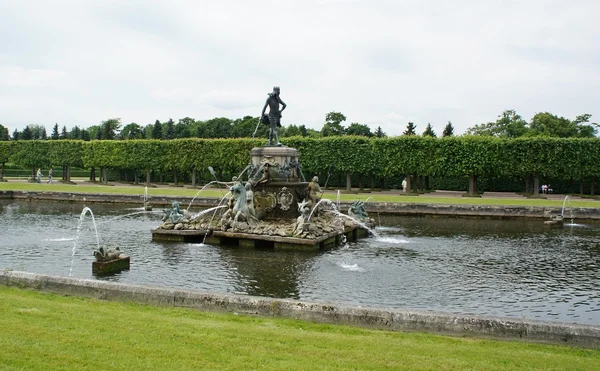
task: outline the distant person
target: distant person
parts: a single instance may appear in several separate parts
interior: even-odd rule
[[[403,191],[404,192],[406,192],[407,182],[406,178],[404,178],[401,184]]]
[[[37,176],[37,183],[41,183],[42,175],[41,169],[39,168],[38,168],[36,176]]]
[[[49,170],[48,176],[48,180],[47,183],[52,184],[52,173],[53,171],[51,167]]]

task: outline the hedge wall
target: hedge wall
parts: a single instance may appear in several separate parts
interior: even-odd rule
[[[410,136],[371,139],[363,137],[344,136],[342,137],[308,138],[296,137],[286,138],[285,145],[299,149],[304,176],[320,175],[322,184],[333,168],[329,184],[340,187],[349,181],[356,187],[360,178],[363,186],[398,188],[407,173],[411,175],[413,188],[423,188],[428,183],[431,188],[465,190],[470,180],[477,181],[480,190],[525,191],[525,185],[530,183],[530,191],[534,184],[554,182],[563,189],[565,182],[581,181],[592,188],[600,171],[600,139],[525,138],[509,139],[470,136],[437,138]],[[8,161],[27,169],[55,167],[74,167],[110,169],[112,174],[127,171],[138,174],[161,174],[170,178],[190,179],[192,172],[200,179],[211,179],[207,168],[211,165],[224,180],[239,173],[249,163],[249,153],[252,148],[266,144],[265,140],[249,139],[205,139],[192,138],[171,140],[91,141],[0,141],[0,166]]]

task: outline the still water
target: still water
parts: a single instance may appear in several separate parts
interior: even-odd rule
[[[297,253],[223,247],[199,244],[152,242],[150,230],[161,223],[162,211],[144,212],[134,206],[92,204],[101,246],[119,246],[124,253],[131,256],[131,269],[110,276],[94,277],[90,271],[97,237],[89,214],[83,219],[79,238],[76,243],[77,228],[83,205],[53,202],[20,202],[0,200],[0,268],[54,275],[97,279],[117,282],[190,289],[201,291],[263,296],[374,307],[429,310],[444,312],[511,317],[599,325],[600,321],[600,224],[587,223],[566,225],[564,229],[546,229],[540,220],[518,221],[442,218],[380,217],[376,236],[327,251]]]

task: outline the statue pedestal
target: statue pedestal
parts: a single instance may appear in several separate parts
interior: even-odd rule
[[[108,261],[94,261],[92,264],[92,273],[97,274],[104,274],[112,272],[130,268],[130,257],[125,255],[121,255],[116,259]]]
[[[300,154],[297,149],[284,146],[265,146],[253,148],[250,153],[251,157],[251,164],[254,170],[253,174],[248,175],[253,185],[254,199],[254,205],[259,219],[287,219],[291,220],[299,216],[298,203],[302,201],[306,195],[307,182],[301,180],[299,158]],[[268,181],[260,182],[265,176],[265,167],[268,167]]]

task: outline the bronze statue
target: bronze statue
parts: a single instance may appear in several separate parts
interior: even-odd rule
[[[318,195],[319,192],[321,192],[321,189],[319,185],[319,181],[317,176],[312,177],[312,181],[308,184],[307,189],[307,197],[306,197],[310,202],[312,207],[313,207],[317,204],[320,199]]]
[[[286,104],[280,99],[280,87],[275,86],[272,93],[270,93],[266,101],[261,114],[261,121],[266,122],[265,113],[267,106],[269,107],[268,122],[270,126],[269,137],[269,145],[276,145],[280,146],[281,144],[278,137],[278,129],[281,125],[281,119],[282,115],[281,112],[286,108]],[[279,109],[280,103],[282,107],[281,110]]]

